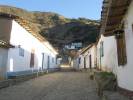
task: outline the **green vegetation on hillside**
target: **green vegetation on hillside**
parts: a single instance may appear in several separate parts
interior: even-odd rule
[[[30,26],[32,27],[32,26],[36,27],[38,33],[39,33],[43,36],[44,36],[56,47],[62,47],[64,44],[69,43],[76,41],[82,41],[84,45],[87,45],[91,43],[96,41],[96,38],[99,34],[99,21],[95,20],[92,20],[84,18],[72,19],[66,18],[58,14],[49,12],[41,12],[35,11],[37,12],[31,12],[18,8],[7,6],[0,6],[0,12],[3,13],[14,14],[27,20],[30,22]]]

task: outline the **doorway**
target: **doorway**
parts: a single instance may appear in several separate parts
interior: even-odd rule
[[[42,53],[42,71],[44,68],[44,53]]]
[[[91,70],[92,68],[92,58],[90,54],[89,56],[89,64]]]
[[[30,64],[30,68],[34,68],[34,65],[35,61],[34,63],[35,55],[35,49],[32,49],[31,52]]]
[[[47,69],[51,68],[50,67],[50,56],[48,56],[47,63]]]

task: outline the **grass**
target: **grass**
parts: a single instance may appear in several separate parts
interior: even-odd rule
[[[101,72],[100,75],[102,78],[111,77],[115,77],[115,75],[111,72]]]
[[[110,79],[110,78],[114,80],[116,79],[115,75],[111,72],[100,72],[99,74],[101,78],[107,80],[105,79]]]

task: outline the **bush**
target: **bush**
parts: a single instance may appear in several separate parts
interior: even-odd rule
[[[98,90],[98,95],[101,96],[102,96],[104,90],[105,92],[105,90],[112,91],[116,91],[117,85],[116,79],[115,75],[111,72],[97,72],[99,73],[95,73],[95,77],[97,84],[98,88],[97,86]]]

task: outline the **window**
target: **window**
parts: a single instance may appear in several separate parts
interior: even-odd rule
[[[19,46],[19,56],[25,57],[24,56],[24,49]]]

